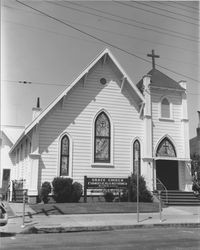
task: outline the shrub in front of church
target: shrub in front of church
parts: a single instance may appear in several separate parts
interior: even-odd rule
[[[48,203],[49,199],[49,195],[51,192],[51,186],[50,182],[47,181],[43,183],[40,190],[39,195],[39,197],[45,204]]]
[[[82,195],[83,191],[82,185],[80,183],[76,182],[75,181],[72,185],[72,189],[71,200],[73,202],[78,202],[80,199]]]
[[[104,198],[106,202],[112,202],[113,201],[115,197],[112,191],[108,190],[105,190],[104,193]]]
[[[53,190],[53,197],[56,202],[59,203],[71,202],[72,186],[72,184],[73,180],[71,178],[55,177],[52,182]]]
[[[76,182],[73,183],[73,179],[69,178],[59,177],[55,177],[52,183],[53,189],[53,196],[54,200],[58,203],[73,202],[78,202],[80,199],[82,195],[83,191],[82,186],[80,183]]]
[[[153,197],[150,191],[147,189],[146,184],[146,183],[143,176],[139,176],[139,201],[142,202],[153,202]],[[131,202],[136,202],[137,200],[137,177],[134,173],[131,177],[131,182],[130,180],[131,189],[130,187],[131,192],[130,196],[131,200]],[[128,190],[124,189],[122,193],[121,200],[122,201],[128,201]]]

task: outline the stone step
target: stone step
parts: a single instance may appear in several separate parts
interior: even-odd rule
[[[190,206],[188,205],[195,206],[200,206],[200,197],[195,196],[193,192],[180,191],[176,190],[169,190],[167,193],[167,197],[166,195],[166,191],[162,191],[161,194],[161,198],[164,204],[167,205],[174,205],[179,206],[177,205],[184,206]]]

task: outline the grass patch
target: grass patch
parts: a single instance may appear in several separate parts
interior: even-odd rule
[[[47,216],[50,215],[73,214],[90,214],[111,213],[136,213],[137,211],[137,204],[133,202],[114,202],[110,203],[104,202],[90,202],[88,203],[60,203],[44,204],[40,204],[28,205],[38,214],[43,214]],[[154,202],[155,203],[139,203],[139,207],[140,213],[147,213],[158,212],[159,210],[159,204]]]

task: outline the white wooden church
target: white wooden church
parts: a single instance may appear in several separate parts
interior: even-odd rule
[[[191,185],[188,117],[187,108],[186,82],[182,81],[178,83],[155,68],[155,56],[153,50],[151,55],[153,63],[153,69],[145,75],[138,84],[134,83],[114,56],[109,50],[105,48],[89,65],[45,110],[41,111],[39,105],[33,109],[33,119],[10,149],[10,154],[13,164],[11,172],[11,180],[18,180],[23,179],[23,187],[28,189],[29,201],[35,202],[40,188],[44,181],[52,182],[53,178],[58,176],[69,177],[83,184],[84,176],[93,177],[118,177],[125,178],[138,169],[140,174],[145,178],[149,190],[155,190],[157,181],[162,182],[168,190],[176,190],[191,191]]]

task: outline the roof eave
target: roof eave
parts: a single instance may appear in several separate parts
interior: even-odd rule
[[[154,88],[168,90],[176,91],[181,92],[185,92],[186,90],[185,89],[171,88],[164,87],[160,86],[154,86],[150,85],[150,88]]]
[[[15,143],[14,143],[9,152],[10,155],[14,150],[17,145],[21,140],[24,136],[25,134],[25,129],[23,132]]]

